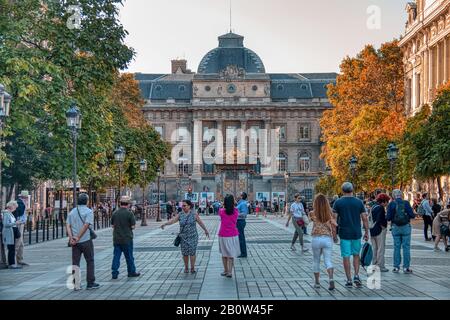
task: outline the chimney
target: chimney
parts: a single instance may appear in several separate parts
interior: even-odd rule
[[[187,60],[183,59],[174,59],[176,60],[171,60],[171,64],[172,74],[179,73],[180,71],[184,74],[191,73],[191,71],[187,69]]]

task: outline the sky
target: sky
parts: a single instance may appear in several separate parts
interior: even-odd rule
[[[372,44],[378,47],[382,43],[399,37],[403,34],[407,17],[405,9],[408,0],[232,0],[232,31],[245,37],[243,45],[259,54],[268,73],[339,72],[339,64],[346,55],[354,56],[367,44]],[[120,12],[120,20],[129,34],[125,42],[136,50],[136,57],[129,67],[127,72],[156,73],[170,73],[170,59],[185,58],[188,62],[188,68],[196,72],[202,57],[209,51],[218,46],[217,37],[230,31],[230,0],[125,0]]]

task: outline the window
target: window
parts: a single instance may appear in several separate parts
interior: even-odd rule
[[[286,131],[286,125],[284,124],[276,124],[275,127],[276,131],[277,129],[278,136],[280,141],[285,142],[287,138]]]
[[[185,126],[179,126],[177,129],[177,141],[180,142],[187,142],[188,140],[188,134],[189,136],[188,128]]]
[[[203,142],[207,143],[208,144],[214,141],[215,139],[214,135],[213,134],[213,130],[214,128],[210,125],[211,126],[203,125]]]
[[[186,91],[186,86],[184,85],[180,85],[179,87],[179,91],[182,92]]]
[[[299,129],[299,140],[302,141],[309,141],[311,137],[310,136],[310,125],[308,124],[300,124]]]
[[[189,174],[189,166],[187,156],[186,158],[183,151],[180,151],[179,157],[178,160],[178,174],[181,175],[185,175]]]
[[[287,171],[287,158],[285,154],[280,152],[277,158],[277,164],[278,172],[284,173],[283,172]]]
[[[312,202],[313,200],[313,190],[308,188],[309,189],[305,189],[299,193],[302,195],[300,196],[304,197],[306,202]]]
[[[205,86],[205,91],[209,92],[210,90],[211,92],[211,88],[208,84],[208,86]]]
[[[258,90],[258,86],[257,85],[253,85],[252,88],[253,91],[257,91]]]
[[[277,90],[282,91],[284,89],[283,84],[282,86],[281,84],[277,86]]]
[[[237,145],[237,126],[227,126],[226,129],[226,144],[229,145]]]
[[[300,154],[299,161],[299,171],[302,172],[310,172],[311,159],[309,154],[305,152],[304,152]]]
[[[236,92],[236,86],[232,84],[231,84],[229,85],[228,85],[227,89],[228,93],[232,93],[231,94]]]
[[[258,143],[258,138],[260,127],[258,126],[251,126],[250,129],[250,137],[249,142],[252,143]]]
[[[160,138],[164,138],[164,129],[163,125],[155,125],[154,128],[157,133],[158,131],[158,134],[162,137]]]

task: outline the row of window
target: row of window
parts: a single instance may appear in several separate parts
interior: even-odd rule
[[[311,125],[306,123],[307,124],[299,124],[298,131],[298,141],[311,141]],[[225,132],[227,139],[227,143],[231,143],[237,139],[238,126],[227,126]],[[177,142],[187,141],[189,135],[189,131],[187,126],[179,126],[177,129]],[[280,125],[276,125],[274,129],[276,129],[281,142],[287,141],[287,127],[284,123]],[[213,135],[212,127],[203,126],[203,141],[209,143],[215,140]],[[258,137],[260,128],[259,126],[252,126],[249,128],[250,132],[249,139],[250,137],[250,142],[255,143],[258,141]],[[154,125],[155,130],[164,138],[164,125]]]

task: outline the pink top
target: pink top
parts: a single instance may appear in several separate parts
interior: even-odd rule
[[[222,208],[219,211],[219,215],[221,218],[221,222],[220,229],[218,235],[221,237],[234,237],[239,235],[239,232],[236,226],[237,221],[238,217],[238,211],[235,207],[233,215],[227,215],[225,210],[226,209]]]

